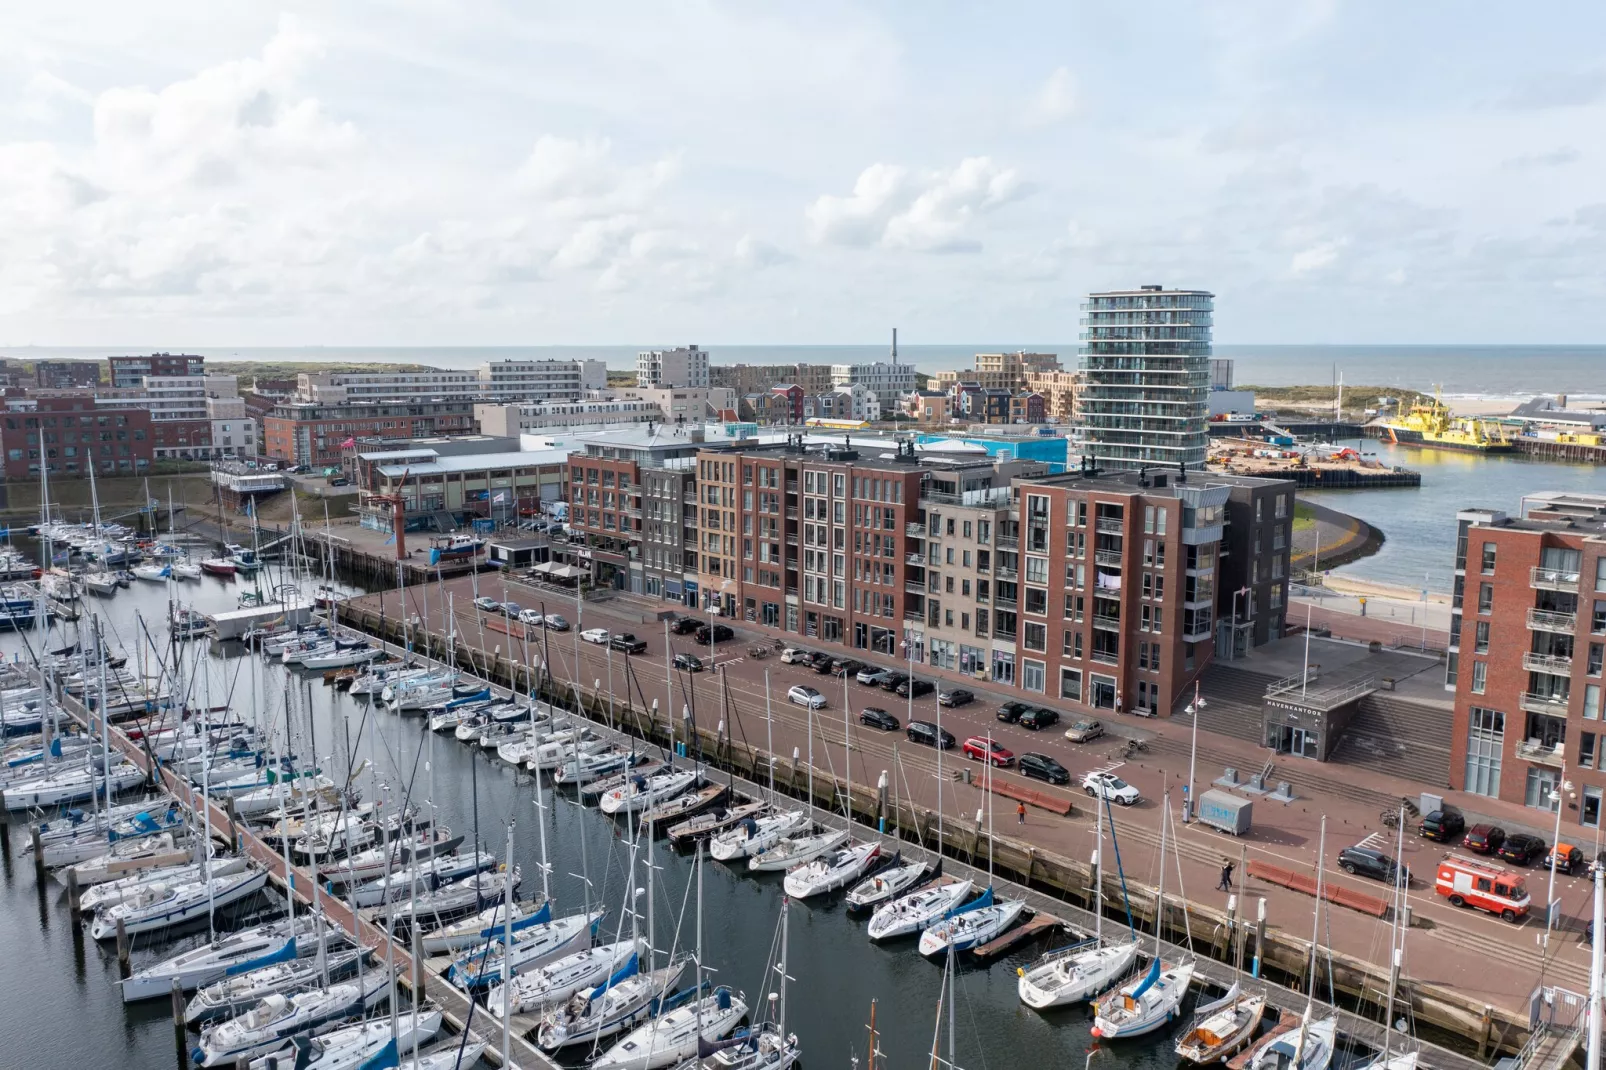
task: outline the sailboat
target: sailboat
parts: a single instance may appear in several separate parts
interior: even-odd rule
[[[1404,917],[1407,887],[1405,881],[1395,881],[1394,902],[1390,924],[1393,967],[1390,973],[1390,982],[1384,1005],[1384,1023],[1383,1048],[1375,1058],[1360,1065],[1357,1070],[1416,1070],[1419,1053],[1407,1047],[1396,1054],[1391,1052],[1391,1043],[1396,1026],[1392,1025],[1397,992],[1397,982],[1403,968],[1404,943],[1408,928],[1400,923]],[[1403,848],[1405,823],[1403,806],[1396,827],[1400,831],[1397,845],[1396,872],[1404,873]]]
[[[1104,1039],[1118,1039],[1145,1035],[1162,1027],[1177,1017],[1192,980],[1195,965],[1192,959],[1167,967],[1162,960],[1163,944],[1162,937],[1164,910],[1165,863],[1170,810],[1167,791],[1162,812],[1160,872],[1156,903],[1155,948],[1149,969],[1139,978],[1096,1001],[1092,1036]]]
[[[850,837],[844,846],[826,851],[807,861],[798,863],[787,871],[783,886],[787,894],[799,900],[836,891],[855,882],[881,860],[880,843],[871,840],[856,844],[851,842],[851,831],[853,827],[851,767],[851,720],[848,715],[852,705],[847,701],[847,678],[844,674],[844,741],[845,773],[844,810]]]
[[[1048,952],[1030,966],[1019,971],[1018,993],[1022,1002],[1038,1011],[1091,999],[1104,992],[1129,972],[1137,958],[1139,947],[1136,932],[1131,923],[1130,903],[1127,904],[1128,938],[1106,946],[1102,933],[1104,895],[1102,860],[1103,816],[1110,810],[1107,797],[1101,807],[1096,807],[1096,845],[1092,858],[1097,901],[1094,909],[1095,931],[1093,940]],[[1111,812],[1111,837],[1114,844],[1114,820]],[[1119,851],[1116,845],[1117,866],[1119,871]]]
[[[934,883],[879,907],[872,916],[867,927],[867,934],[870,940],[875,942],[918,933],[958,908],[971,894],[974,888],[972,880],[956,880]]]
[[[940,922],[925,929],[918,944],[921,954],[928,957],[938,954],[951,947],[955,952],[981,946],[1004,932],[1017,921],[1025,908],[1025,900],[996,900],[992,883],[994,862],[992,826],[992,793],[991,789],[992,765],[986,767],[987,786],[986,799],[989,841],[988,875],[989,885],[978,899],[954,910]]]
[[[933,865],[923,860],[902,861],[901,852],[894,855],[887,865],[853,887],[842,899],[848,911],[866,910],[894,900],[910,889],[933,876]]]
[[[388,997],[390,978],[388,971],[376,971],[355,981],[290,994],[274,993],[266,996],[246,1013],[203,1029],[190,1057],[197,1067],[233,1067],[238,1059],[274,1050],[294,1036],[311,1032],[372,1008]]]
[[[1317,857],[1318,869],[1313,921],[1311,965],[1307,988],[1308,999],[1297,1030],[1274,1035],[1253,1052],[1249,1062],[1249,1070],[1326,1070],[1332,1063],[1336,1045],[1338,1018],[1336,1013],[1315,1020],[1314,996],[1322,911],[1326,816],[1322,820]]]
[[[1196,1007],[1193,1021],[1176,1045],[1176,1053],[1188,1062],[1198,1065],[1206,1065],[1218,1062],[1232,1055],[1251,1039],[1264,1015],[1268,1001],[1263,993],[1245,993],[1235,980],[1222,998]]]
[[[638,937],[595,946],[552,961],[536,970],[518,975],[511,982],[494,985],[486,997],[487,1011],[500,1018],[504,1009],[504,1001],[510,1001],[509,1013],[517,1014],[538,1012],[565,1001],[580,990],[595,987],[647,951],[646,942]]]
[[[753,1028],[740,1030],[726,1041],[699,1041],[697,1056],[680,1064],[677,1070],[786,1070],[800,1058],[801,1051],[797,1036],[786,1029],[787,966],[789,955],[789,901],[783,897],[780,924],[780,954],[772,969],[779,978],[776,991],[768,995],[770,1006],[776,1017]]]
[[[709,856],[720,861],[737,861],[749,858],[778,844],[808,823],[808,817],[803,811],[783,810],[741,820],[735,826],[716,835],[709,841]]]

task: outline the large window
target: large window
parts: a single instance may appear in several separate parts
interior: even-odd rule
[[[1004,684],[1013,684],[1015,680],[1015,656],[1012,652],[994,651],[993,656],[992,677],[994,681]]]
[[[1465,782],[1464,789],[1470,793],[1493,797],[1499,797],[1500,778],[1504,736],[1504,713],[1473,706],[1470,710]]]
[[[1045,663],[1025,658],[1022,662],[1022,686],[1025,690],[1042,693],[1045,687]]]
[[[1553,770],[1530,767],[1527,774],[1525,789],[1525,805],[1543,810],[1552,812],[1559,806],[1560,800],[1557,785],[1559,774]]]
[[[1076,701],[1080,701],[1082,696],[1082,674],[1080,670],[1065,668],[1061,668],[1060,698]]]
[[[1024,645],[1026,649],[1045,653],[1047,648],[1046,635],[1046,625],[1033,622],[1026,622],[1023,631]]]

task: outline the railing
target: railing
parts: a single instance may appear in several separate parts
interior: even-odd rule
[[[1519,699],[1519,707],[1525,711],[1553,716],[1566,717],[1569,703],[1569,698],[1540,693],[1524,692]]]
[[[904,589],[908,594],[926,595],[927,591],[924,580],[916,580],[910,579],[905,582]]]
[[[1560,768],[1565,764],[1565,743],[1551,744],[1529,740],[1520,741],[1517,747],[1517,755],[1520,759],[1534,763],[1548,765]]]
[[[925,533],[925,528],[923,524],[918,522],[908,522],[906,525],[906,536],[915,537],[923,537]]]
[[[1577,626],[1577,613],[1528,609],[1527,614],[1527,624],[1530,629],[1568,634],[1574,634]]]
[[[1116,551],[1101,550],[1095,552],[1095,563],[1102,565],[1120,567],[1123,563],[1123,555]]]
[[[1096,531],[1108,534],[1124,535],[1125,531],[1124,520],[1100,517],[1096,519],[1095,526]]]
[[[1018,576],[1017,568],[1010,566],[998,565],[995,570],[997,578],[1008,580],[1016,579]]]
[[[1090,657],[1091,660],[1097,663],[1115,665],[1119,660],[1118,653],[1101,650],[1092,650]]]
[[[1572,668],[1572,660],[1571,656],[1548,655],[1529,652],[1523,655],[1523,666],[1526,670],[1557,675],[1570,675]]]
[[[1121,627],[1120,617],[1116,616],[1094,614],[1092,620],[1094,628],[1101,628],[1106,630],[1119,631]]]
[[[924,610],[922,606],[921,608],[905,608],[902,615],[902,619],[906,620],[917,621],[924,623]]]
[[[925,567],[927,563],[926,558],[923,554],[915,553],[911,553],[906,556],[905,561],[906,565],[921,567]]]
[[[1018,536],[1010,536],[1000,535],[996,537],[996,544],[999,549],[1013,550],[1017,550],[1019,546],[1019,540]]]
[[[998,595],[994,595],[994,604],[997,608],[1007,610],[1015,610],[1018,606],[1017,598]]]
[[[1530,571],[1530,588],[1568,592],[1576,592],[1579,584],[1579,572],[1533,567]]]

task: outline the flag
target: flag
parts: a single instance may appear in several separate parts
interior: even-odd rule
[[[493,503],[504,503],[507,499],[507,491],[499,491],[494,494]]]
[[[354,437],[349,437],[341,443],[341,449],[347,449],[354,448],[356,444]]]

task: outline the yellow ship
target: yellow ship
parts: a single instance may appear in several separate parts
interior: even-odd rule
[[[1457,418],[1442,404],[1437,392],[1430,403],[1420,396],[1406,415],[1384,422],[1390,440],[1398,444],[1484,453],[1510,452],[1514,447],[1500,426],[1477,418],[1467,417]]]

